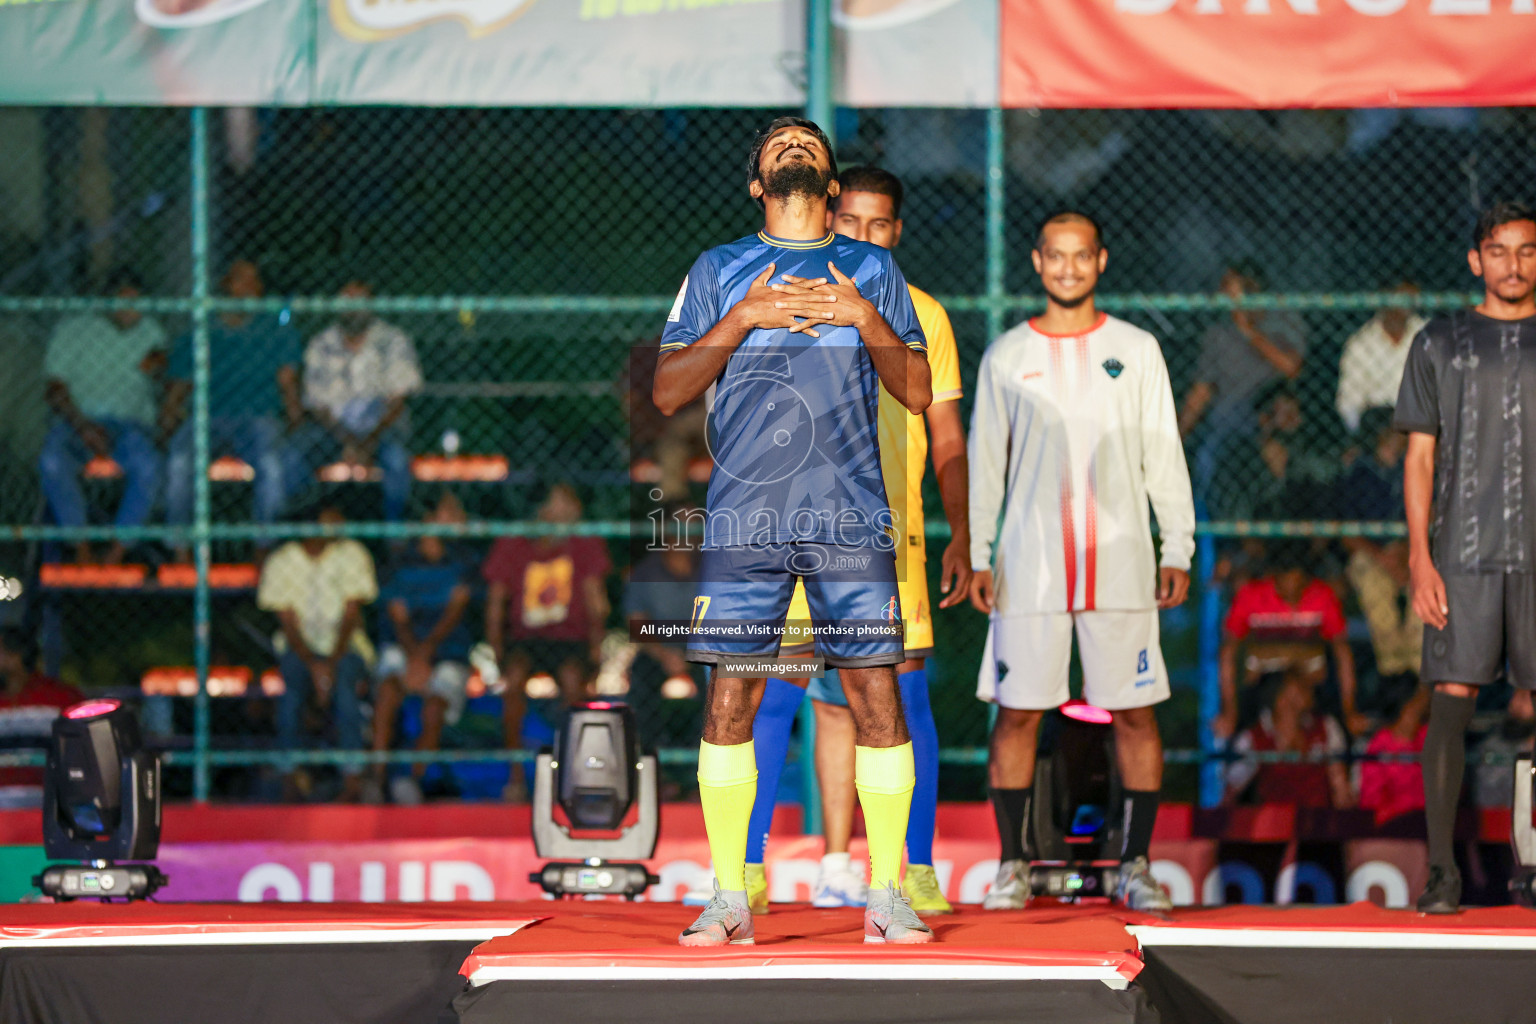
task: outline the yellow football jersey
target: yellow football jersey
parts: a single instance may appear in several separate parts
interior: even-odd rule
[[[895,516],[899,539],[898,559],[903,561],[908,553],[925,558],[922,483],[928,456],[928,437],[924,416],[912,414],[882,387],[879,396],[878,427],[883,479],[888,501]],[[909,284],[909,291],[928,346],[933,403],[958,400],[962,394],[957,348],[950,320],[943,306],[929,294]]]
[[[932,613],[928,600],[922,488],[929,447],[925,418],[911,413],[882,387],[879,400],[878,425],[883,481],[898,530],[897,573],[904,626],[904,642],[908,657],[926,658],[934,647]],[[934,402],[959,400],[962,392],[956,342],[946,310],[932,296],[909,284],[910,293],[927,343]],[[809,653],[814,650],[810,629],[810,613],[802,582],[796,581],[780,648],[781,657]]]

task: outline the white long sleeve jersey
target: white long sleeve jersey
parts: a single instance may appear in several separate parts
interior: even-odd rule
[[[1023,323],[991,343],[980,366],[969,444],[972,567],[993,570],[996,615],[1156,607],[1156,575],[1148,501],[1161,531],[1161,565],[1188,570],[1194,550],[1194,505],[1167,369],[1156,337],[1126,322],[1103,314],[1094,328],[1080,335],[1052,336]]]

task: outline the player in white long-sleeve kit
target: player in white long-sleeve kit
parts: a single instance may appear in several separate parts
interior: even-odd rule
[[[977,693],[1000,707],[991,741],[989,779],[1002,844],[1000,873],[984,904],[990,909],[1021,908],[1028,898],[1026,823],[1029,819],[1038,728],[1044,712],[1067,701],[1072,636],[1077,635],[1087,702],[1112,711],[1126,808],[1117,897],[1134,909],[1167,909],[1168,897],[1150,875],[1147,856],[1161,787],[1162,747],[1153,707],[1171,692],[1159,644],[1158,610],[1181,604],[1187,595],[1196,517],[1167,369],[1155,336],[1095,309],[1094,291],[1108,259],[1096,222],[1079,212],[1050,217],[1041,227],[1032,256],[1048,298],[1046,313],[998,337],[982,357],[970,439],[970,516],[972,531],[972,603],[992,618]],[[1162,537],[1160,565],[1153,552],[1149,502]]]

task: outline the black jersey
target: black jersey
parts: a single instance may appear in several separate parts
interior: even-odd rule
[[[1399,430],[1433,435],[1437,438],[1435,499],[1431,531],[1433,558],[1441,573],[1534,572],[1536,547],[1536,317],[1512,321],[1493,319],[1470,309],[1435,318],[1415,336],[1400,388],[1394,419]]]

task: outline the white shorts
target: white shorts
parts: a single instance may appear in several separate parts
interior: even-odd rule
[[[989,628],[978,681],[977,697],[1015,710],[1043,710],[1058,707],[1069,699],[1069,670],[1074,626],[1083,670],[1085,702],[1111,711],[1149,706],[1168,699],[1171,691],[1159,641],[1159,621],[1157,609],[1113,610],[994,617]]]
[[[457,724],[465,708],[467,700],[467,684],[472,674],[471,666],[462,662],[444,660],[434,663],[427,689],[427,695],[441,698],[446,702],[445,723],[450,726]],[[381,648],[375,671],[376,678],[381,680],[393,677],[404,677],[408,660],[402,647],[390,643]]]

